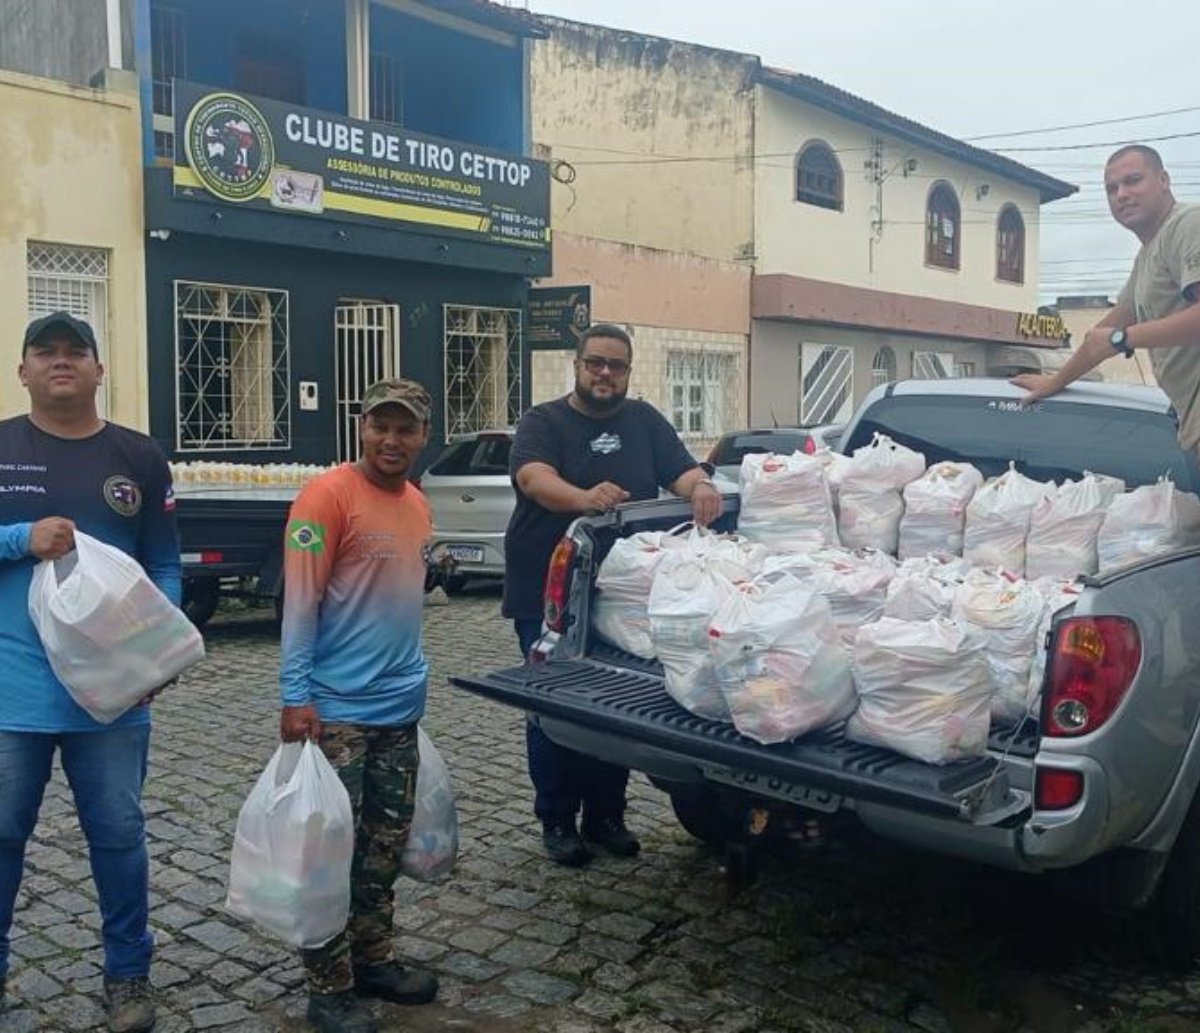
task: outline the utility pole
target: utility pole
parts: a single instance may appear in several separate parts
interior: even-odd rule
[[[883,140],[875,136],[871,142],[868,158],[864,162],[864,167],[868,181],[875,186],[875,200],[870,210],[871,218],[868,246],[869,250],[869,273],[874,273],[874,257],[876,244],[882,239],[884,222],[883,211],[883,185],[886,175],[883,166]]]

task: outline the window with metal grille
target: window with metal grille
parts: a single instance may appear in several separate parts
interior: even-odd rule
[[[897,376],[897,360],[894,350],[888,346],[883,346],[876,351],[872,363],[872,385],[877,386],[894,381]]]
[[[381,52],[373,52],[370,56],[370,119],[400,125],[403,121],[403,66],[400,58]]]
[[[977,365],[972,360],[956,363],[955,368],[956,376],[966,378],[976,376]]]
[[[180,451],[231,451],[257,449],[284,449],[290,447],[290,396],[288,295],[286,291],[181,281],[175,283],[177,446]]]
[[[174,103],[173,80],[187,78],[187,58],[184,13],[176,8],[153,2],[150,8],[151,33],[152,99],[155,156],[171,159],[174,157]]]
[[[675,430],[686,438],[716,438],[735,426],[738,420],[739,364],[737,354],[697,350],[672,350],[668,352],[666,380],[670,418]]]
[[[810,141],[803,146],[798,154],[796,164],[796,201],[836,211],[843,211],[843,180],[841,167],[831,148],[825,143],[818,141]]]
[[[938,182],[933,186],[927,199],[926,264],[956,270],[960,268],[960,206],[953,189],[948,183]]]
[[[27,315],[30,320],[58,311],[65,311],[89,323],[95,332],[102,362],[106,356],[107,318],[107,295],[109,275],[109,254],[108,250],[30,241],[27,245]],[[98,405],[102,414],[107,413],[107,384],[98,397]]]
[[[916,351],[913,355],[913,377],[919,379],[945,379],[951,377],[954,366],[954,353],[939,353],[928,351]]]
[[[997,229],[997,278],[1006,282],[1024,283],[1025,230],[1022,216],[1015,205],[1009,204],[1002,208],[998,218]]]
[[[444,388],[445,436],[448,441],[465,434],[515,425],[520,416],[521,394],[521,312],[516,309],[446,305],[444,309]]]

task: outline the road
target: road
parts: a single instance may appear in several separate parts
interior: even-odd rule
[[[446,686],[447,673],[494,667],[515,660],[515,639],[500,617],[497,594],[482,589],[427,610],[427,647],[433,667],[426,729],[449,762],[458,795],[462,833],[461,863],[447,883],[398,885],[397,943],[400,954],[437,970],[443,987],[438,1004],[417,1010],[378,1006],[385,1030],[582,1033],[915,1033],[1177,1033],[1200,1030],[1200,969],[1164,974],[1140,964],[1130,925],[1098,918],[1043,883],[897,849],[849,828],[817,856],[790,842],[765,852],[749,885],[730,880],[723,856],[696,843],[678,826],[663,795],[635,776],[629,822],[645,846],[637,860],[600,859],[582,872],[557,868],[542,858],[524,765],[522,715]],[[159,1032],[304,1030],[302,975],[292,952],[222,911],[231,837],[240,804],[276,745],[278,642],[266,617],[234,614],[216,622],[208,633],[209,659],[155,705],[156,726],[146,799],[152,858],[152,919],[158,943],[154,976],[161,1007]],[[101,1029],[98,921],[82,839],[62,777],[56,775],[40,817],[16,918],[10,1010],[0,1018],[3,1033]]]

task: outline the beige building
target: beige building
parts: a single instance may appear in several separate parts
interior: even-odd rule
[[[0,309],[0,341],[9,342],[12,363],[0,379],[0,416],[10,416],[27,408],[27,398],[16,377],[17,345],[28,319],[62,308],[94,324],[107,374],[103,406],[112,419],[144,430],[147,423],[144,252],[140,115],[136,79],[115,71],[108,75],[108,89],[91,89],[0,70],[0,109],[3,113],[5,147],[0,148],[0,182],[5,183],[6,203],[0,210],[0,293],[7,301]]]
[[[875,384],[901,378],[1012,374],[1025,369],[1053,369],[1063,361],[1063,326],[1037,314],[1037,260],[1040,204],[1074,193],[1074,187],[1017,163],[953,139],[805,75],[764,68],[756,82],[755,271],[750,381],[752,422],[840,423]]]
[[[628,324],[636,340],[634,392],[661,407],[697,452],[721,431],[752,423],[817,423],[844,419],[875,382],[912,376],[947,376],[1051,368],[1062,361],[1062,327],[1036,317],[1039,205],[1074,192],[1074,186],[933,131],[807,76],[764,68],[757,57],[556,19],[542,19],[548,37],[533,44],[531,97],[535,140],[553,163],[554,285],[591,285],[593,318]],[[569,354],[549,352],[534,355],[534,399],[559,393],[569,381]]]
[[[744,426],[748,418],[747,371],[753,243],[754,76],[759,63],[753,57],[557,19],[542,19],[549,36],[532,44],[531,100],[535,141],[553,168],[554,276],[536,285],[585,285],[591,288],[592,320],[623,324],[634,338],[635,362],[629,391],[659,407],[697,454],[725,430]],[[533,352],[533,402],[561,395],[572,383],[570,350]]]
[[[1070,336],[1070,345],[1072,350],[1078,347],[1087,331],[1098,323],[1114,306],[1114,301],[1108,295],[1073,295],[1059,297],[1053,305],[1061,317]],[[1128,359],[1115,355],[1101,364],[1095,371],[1106,382],[1157,385],[1149,355],[1144,351],[1135,351],[1134,355]]]

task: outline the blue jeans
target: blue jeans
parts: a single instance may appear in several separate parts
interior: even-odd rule
[[[0,978],[8,973],[13,911],[21,880],[26,844],[33,833],[56,748],[73,793],[81,825],[89,846],[90,862],[100,904],[106,978],[125,979],[148,976],[154,941],[148,927],[148,858],[141,793],[147,767],[150,726],[145,724],[78,733],[39,733],[0,731]]]
[[[554,743],[531,718],[526,724],[528,770],[535,790],[535,814],[544,826],[573,825],[582,805],[584,826],[611,818],[622,819],[626,805],[626,790],[629,773],[628,769],[605,763]],[[522,656],[526,657],[541,633],[541,619],[516,618],[514,624]]]

